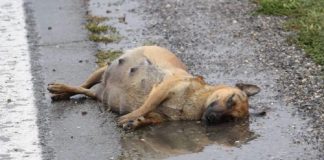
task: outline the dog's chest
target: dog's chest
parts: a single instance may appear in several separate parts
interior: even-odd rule
[[[170,93],[170,95],[168,99],[162,103],[160,105],[157,109],[158,112],[166,116],[168,119],[173,120],[191,120],[200,119],[201,113],[201,108],[203,105],[204,100],[200,100],[198,94],[197,96],[197,91],[201,90],[203,86],[199,83],[198,82],[186,81],[188,82],[183,82],[175,86]]]

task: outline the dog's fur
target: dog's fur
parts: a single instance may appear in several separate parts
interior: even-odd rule
[[[164,48],[153,46],[144,46],[127,51],[121,56],[109,65],[99,69],[92,74],[82,85],[76,87],[58,83],[53,83],[49,84],[48,89],[52,94],[52,100],[66,99],[76,94],[84,94],[90,97],[98,99],[111,110],[124,115],[119,118],[118,123],[125,129],[133,129],[145,125],[159,123],[168,120],[202,120],[207,123],[215,123],[229,119],[239,119],[249,116],[248,107],[248,97],[259,92],[260,88],[254,85],[238,84],[234,87],[225,85],[209,85],[204,82],[203,78],[199,76],[195,77],[188,73],[185,65],[172,53]],[[89,89],[96,84],[100,84],[96,92]]]

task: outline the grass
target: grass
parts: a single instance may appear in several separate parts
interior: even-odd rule
[[[117,34],[118,32],[116,28],[111,26],[107,26],[107,31],[111,32],[112,33]]]
[[[90,15],[86,17],[87,19],[87,23],[85,26],[89,31],[90,32],[89,36],[89,40],[100,43],[102,42],[105,43],[109,43],[121,40],[122,37],[119,34],[119,33],[115,27],[107,25],[104,25],[101,23],[109,19],[105,17],[94,16],[90,16]],[[97,61],[96,62],[99,67],[102,67],[119,57],[122,53],[122,51],[116,50],[111,50],[107,51],[99,50],[96,54]]]
[[[108,26],[102,25],[97,24],[99,23],[90,22],[86,24],[86,27],[90,32],[95,33],[107,32],[108,28]]]
[[[324,65],[324,0],[253,0],[260,6],[257,12],[269,15],[284,16],[288,16],[289,20],[286,22],[285,27],[289,30],[296,31],[297,35],[293,37],[289,37],[289,41],[295,43],[303,48],[309,56],[313,58],[315,62],[321,65]]]
[[[90,32],[100,34],[98,33],[106,32],[117,33],[117,29],[114,27],[106,25],[101,25],[99,24],[106,20],[106,18],[104,17],[94,17],[96,18],[91,17],[93,18],[88,18],[88,24],[87,22],[86,27]]]
[[[90,34],[89,36],[89,40],[96,42],[110,43],[113,42],[118,41],[122,38],[120,36],[116,35],[108,35],[94,34]]]
[[[122,51],[118,50],[110,51],[112,50],[108,51],[104,51],[100,50],[96,53],[97,60],[96,64],[97,63],[99,67],[101,67],[107,64],[107,62],[109,63],[119,57],[122,53]]]
[[[106,25],[102,25],[101,23],[109,19],[105,17],[93,16],[87,16],[87,21],[88,23],[84,26],[92,33],[90,34],[89,35],[89,40],[96,42],[110,43],[115,41],[119,41],[121,38],[116,28],[112,26]],[[102,34],[105,33],[107,34]]]

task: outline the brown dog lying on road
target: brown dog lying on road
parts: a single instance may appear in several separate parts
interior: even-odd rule
[[[58,83],[53,83],[48,85],[48,89],[52,94],[52,100],[66,99],[76,94],[82,94],[99,100],[112,111],[121,114],[125,114],[118,119],[118,123],[125,129],[133,129],[141,126],[158,123],[169,120],[201,120],[209,124],[216,123],[230,119],[239,119],[249,116],[249,111],[248,96],[254,95],[260,91],[260,88],[254,85],[242,84],[238,84],[234,87],[225,85],[209,85],[205,83],[202,77],[195,77],[188,73],[185,65],[172,53],[168,50],[157,46],[145,46],[126,51],[122,56],[115,60],[108,66],[101,68],[96,71],[81,85],[77,87]],[[96,84],[100,86],[94,91],[89,89]]]

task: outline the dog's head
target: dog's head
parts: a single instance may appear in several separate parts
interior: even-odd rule
[[[248,84],[236,84],[236,87],[224,86],[217,88],[209,95],[205,104],[205,110],[202,116],[202,120],[208,124],[218,123],[234,119],[239,119],[247,117],[249,114],[248,108],[249,109],[248,97],[257,94],[260,90],[259,86]]]

